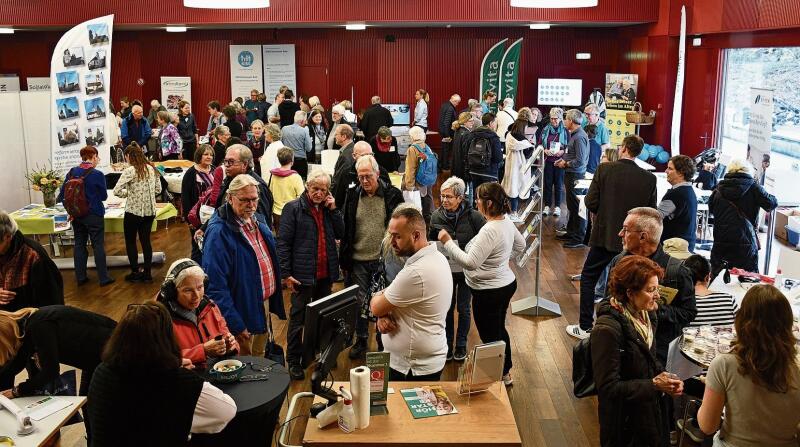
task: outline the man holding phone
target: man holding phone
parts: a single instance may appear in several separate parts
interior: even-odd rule
[[[330,176],[321,170],[314,170],[308,176],[306,183],[306,191],[298,198],[287,203],[283,208],[278,236],[277,249],[281,265],[281,272],[284,284],[291,292],[291,305],[287,335],[287,359],[290,375],[293,380],[302,380],[305,376],[302,361],[302,335],[306,305],[315,300],[330,295],[333,281],[338,280],[339,268],[336,240],[344,236],[344,224],[342,212],[336,206],[335,201],[330,192]]]

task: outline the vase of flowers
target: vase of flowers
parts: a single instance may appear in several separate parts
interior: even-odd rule
[[[56,192],[60,187],[63,181],[59,173],[50,168],[45,167],[41,168],[37,165],[36,169],[30,171],[26,177],[34,191],[42,192],[45,207],[54,207],[56,202],[55,197]]]

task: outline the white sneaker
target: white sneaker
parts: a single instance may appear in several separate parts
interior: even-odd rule
[[[567,334],[573,337],[581,340],[590,337],[590,331],[585,331],[581,329],[579,325],[567,325],[566,330]]]
[[[550,214],[551,210],[549,206],[545,206],[543,211],[543,215],[546,216],[548,216]]]
[[[561,211],[560,207],[554,207],[553,212],[553,216],[558,217],[560,217],[561,213]]]
[[[509,214],[509,220],[514,223],[518,223],[522,222],[522,218],[514,212],[513,212]]]
[[[511,376],[510,372],[502,376],[502,380],[505,386],[510,386],[513,384],[513,380]]]

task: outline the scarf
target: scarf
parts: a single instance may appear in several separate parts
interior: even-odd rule
[[[616,298],[612,297],[610,300],[610,305],[623,314],[623,315],[633,326],[637,333],[641,336],[648,348],[652,347],[653,340],[654,336],[648,313],[647,311],[632,312],[628,307],[619,302]]]
[[[375,138],[376,144],[376,146],[379,152],[385,153],[389,152],[392,143],[391,138],[388,143],[383,143],[380,139],[380,138],[376,136]]]
[[[24,237],[20,231],[17,231],[12,238],[9,248],[6,254],[0,257],[0,277],[2,288],[8,290],[18,289],[28,284],[33,264],[39,260],[39,256],[33,249],[24,242]]]
[[[462,202],[456,210],[452,212],[444,208],[442,208],[444,212],[445,216],[448,221],[453,222],[457,221],[457,220],[463,212],[465,208],[465,205],[463,201]]]

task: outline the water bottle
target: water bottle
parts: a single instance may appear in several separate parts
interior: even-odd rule
[[[784,292],[785,287],[785,283],[783,274],[781,269],[778,269],[775,278],[774,286],[778,288],[781,292]]]

